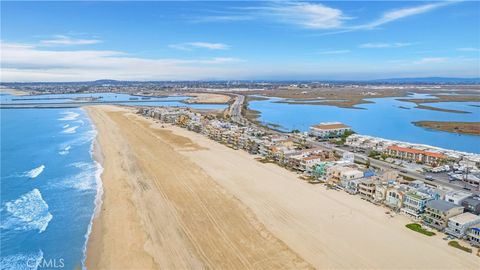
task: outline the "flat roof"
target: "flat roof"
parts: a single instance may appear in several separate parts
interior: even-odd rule
[[[350,128],[350,126],[344,124],[339,122],[331,122],[329,123],[322,123],[312,126],[312,128],[326,130],[332,129],[345,128]]]
[[[478,221],[479,224],[480,222],[480,217],[477,215],[467,212],[461,214],[450,218],[449,220],[460,224],[463,224],[474,221]]]
[[[459,207],[463,208],[463,206],[459,206],[459,205],[442,200],[432,200],[427,202],[426,206],[432,208],[437,209],[441,211],[447,211],[451,209]]]

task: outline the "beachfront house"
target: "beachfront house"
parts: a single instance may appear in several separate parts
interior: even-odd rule
[[[408,186],[402,185],[396,185],[398,186],[389,187],[386,192],[386,196],[384,202],[386,206],[396,211],[402,208],[405,194],[409,190]]]
[[[464,207],[442,200],[432,200],[427,202],[424,215],[423,220],[426,225],[430,226],[439,230],[442,230],[447,227],[448,222],[449,218],[463,213]]]
[[[327,183],[331,185],[341,185],[345,188],[347,181],[348,181],[361,178],[363,177],[363,172],[353,168],[339,165],[335,165],[327,168]]]
[[[424,212],[428,201],[432,200],[431,196],[425,193],[414,190],[412,190],[405,193],[403,204],[401,210],[401,212],[414,218],[420,218],[421,216]]]
[[[467,239],[473,246],[480,247],[480,225],[477,224],[469,228],[467,231],[466,237]]]
[[[362,179],[351,179],[353,180],[348,180],[344,182],[343,183],[346,192],[347,192],[351,194],[357,194],[359,190],[359,186],[361,182]]]
[[[387,192],[391,185],[386,182],[380,182],[375,184],[375,191],[374,198],[373,202],[378,203],[384,203],[384,202],[386,198]]]
[[[339,122],[325,122],[317,125],[312,126],[311,125],[309,134],[315,137],[323,139],[340,137],[341,136],[347,131],[351,131],[351,127]]]
[[[359,184],[358,191],[361,197],[369,201],[374,201],[375,197],[376,189],[376,183],[374,179],[372,178],[368,178],[366,179],[362,179]]]
[[[411,162],[422,163],[430,165],[437,165],[447,160],[447,156],[441,153],[434,152],[421,149],[417,149],[412,147],[407,147],[392,145],[386,148],[385,153],[392,157],[399,159],[406,160]]]
[[[480,225],[480,216],[470,213],[466,212],[453,217],[452,217],[448,219],[447,227],[445,230],[446,233],[450,235],[454,236],[458,238],[462,238],[467,232],[469,228]]]
[[[311,156],[303,158],[301,161],[302,170],[309,175],[312,175],[314,170],[315,166],[323,162],[324,160],[325,159],[321,156],[319,156],[313,155],[315,156]]]

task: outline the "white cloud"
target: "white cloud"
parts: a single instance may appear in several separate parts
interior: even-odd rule
[[[328,51],[321,51],[317,53],[320,54],[327,55],[342,54],[349,53],[352,51],[348,50],[330,50]]]
[[[317,3],[286,1],[276,1],[265,6],[253,6],[241,8],[241,12],[232,14],[208,16],[196,19],[195,22],[241,21],[248,20],[272,20],[299,26],[303,28],[322,30],[338,30],[327,34],[335,34],[349,32],[359,30],[371,30],[385,24],[405,18],[429,12],[438,8],[459,2],[455,0],[450,0],[397,9],[384,12],[376,19],[364,24],[356,24],[347,25],[346,22],[355,18],[346,15],[342,10]]]
[[[251,15],[242,15],[238,14],[240,15],[217,15],[200,17],[192,19],[192,22],[197,23],[222,22],[226,22],[243,21],[247,21],[255,19],[255,17]]]
[[[192,50],[196,48],[204,49],[217,50],[225,50],[230,48],[230,46],[226,44],[220,43],[199,42],[187,42],[189,43],[172,44],[168,46],[171,48],[182,50]]]
[[[413,62],[416,64],[435,64],[447,62],[448,58],[442,57],[427,57],[425,58],[421,58],[420,60]]]
[[[53,45],[67,46],[70,45],[88,45],[100,43],[101,41],[97,39],[78,39],[63,35],[56,35],[51,38],[52,39],[40,40],[41,44],[54,46]]]
[[[409,46],[412,44],[410,43],[404,43],[397,42],[393,43],[368,43],[360,44],[359,47],[362,48],[396,48]]]
[[[428,12],[433,10],[456,2],[452,1],[445,1],[441,2],[421,5],[413,7],[397,9],[386,12],[379,18],[367,24],[351,27],[354,29],[372,29],[382,25],[388,23],[404,18]]]
[[[242,62],[241,59],[230,57],[202,58],[194,59],[172,59],[168,58],[152,59],[133,57],[123,52],[104,50],[65,50],[59,51],[37,47],[32,45],[2,43],[0,45],[1,52],[1,81],[66,81],[93,80],[105,78],[124,80],[152,80],[175,79],[199,79],[223,77],[235,73],[240,74],[232,64]]]
[[[459,48],[455,49],[458,51],[467,52],[479,52],[480,50],[479,48],[467,47],[463,47],[465,48]]]
[[[344,21],[348,19],[341,10],[329,7],[322,4],[301,2],[288,2],[279,4],[268,7],[261,8],[261,16],[273,16],[277,19],[283,22],[298,25],[305,28],[316,29],[333,29],[341,27]]]

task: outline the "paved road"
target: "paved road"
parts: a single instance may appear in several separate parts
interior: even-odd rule
[[[243,104],[245,100],[245,97],[242,95],[235,94],[235,100],[230,107],[229,112],[230,115],[232,120],[233,121],[240,124],[244,124],[246,120],[243,118],[241,113],[242,111]]]

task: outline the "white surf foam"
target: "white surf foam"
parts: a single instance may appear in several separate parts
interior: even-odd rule
[[[72,121],[77,119],[80,114],[70,111],[66,111],[68,112],[63,112],[60,114],[65,115],[61,118],[59,118],[59,120],[66,121]]]
[[[62,133],[67,134],[71,134],[76,133],[76,129],[80,128],[78,127],[80,126],[72,126],[74,127],[70,127],[63,130]]]
[[[53,217],[48,210],[48,204],[44,201],[40,192],[37,188],[23,195],[17,199],[6,203],[4,209],[8,214],[7,215],[3,215],[1,227],[6,229],[21,230],[27,231],[30,230],[37,230],[41,233],[45,231],[50,221]]]
[[[44,171],[45,167],[46,166],[42,164],[42,165],[24,173],[23,174],[22,176],[24,177],[28,177],[32,179],[37,177]]]
[[[42,261],[43,259],[43,254],[42,250],[38,250],[40,251],[26,254],[18,254],[1,257],[0,260],[1,269],[8,270],[16,270],[23,269],[36,270]]]
[[[103,172],[103,168],[96,158],[95,151],[94,146],[95,148],[95,142],[94,138],[96,137],[97,132],[94,125],[90,122],[91,125],[94,132],[94,135],[91,141],[90,150],[90,154],[95,164],[96,169],[95,176],[96,187],[97,189],[95,197],[95,206],[94,211],[91,217],[89,225],[87,231],[85,235],[85,240],[83,249],[82,268],[84,270],[86,270],[85,261],[86,261],[87,247],[88,242],[91,232],[93,224],[95,218],[99,215],[102,203],[103,191],[103,186],[101,176]]]
[[[98,188],[98,184],[97,175],[101,173],[101,166],[95,161],[90,163],[86,162],[76,162],[69,165],[69,166],[78,168],[81,171],[71,176],[51,184],[52,187],[66,189],[73,189],[81,191],[93,191]]]
[[[61,149],[58,153],[61,155],[65,155],[69,154],[69,150],[71,149],[71,146],[67,145],[68,146],[63,147],[63,149]]]

